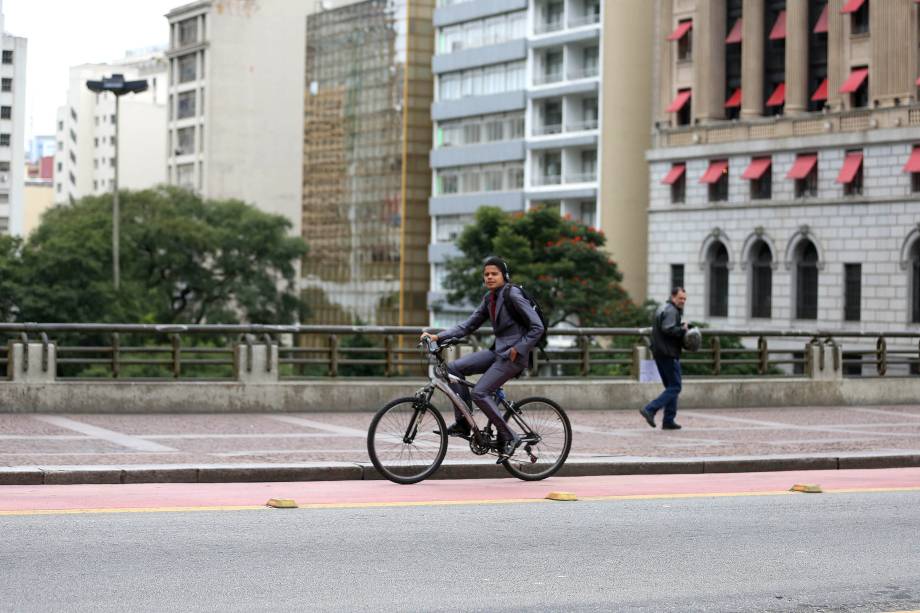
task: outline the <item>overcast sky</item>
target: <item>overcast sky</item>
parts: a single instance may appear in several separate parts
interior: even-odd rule
[[[32,135],[55,134],[56,108],[65,104],[70,66],[86,63],[111,62],[124,57],[126,51],[154,46],[165,46],[168,42],[168,26],[164,14],[175,7],[187,4],[192,0],[0,0],[5,18],[4,28],[7,33],[27,38],[26,144]]]

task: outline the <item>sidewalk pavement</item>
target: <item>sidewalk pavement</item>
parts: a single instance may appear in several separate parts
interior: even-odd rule
[[[32,484],[338,480],[379,478],[366,455],[366,434],[372,413],[309,412],[265,414],[101,414],[55,415],[29,413],[0,414],[0,484]],[[862,468],[920,466],[920,405],[892,406],[680,410],[681,431],[651,430],[637,411],[572,411],[569,415],[575,431],[572,450],[562,475],[647,474]],[[434,478],[489,478],[509,475],[490,458],[472,455],[464,441],[452,438],[446,461]]]

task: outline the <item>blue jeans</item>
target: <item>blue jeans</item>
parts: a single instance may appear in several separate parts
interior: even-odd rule
[[[677,412],[677,402],[681,389],[681,368],[679,358],[655,358],[657,368],[665,388],[661,395],[647,405],[645,409],[653,416],[659,409],[664,408],[663,423],[667,424],[674,423]]]

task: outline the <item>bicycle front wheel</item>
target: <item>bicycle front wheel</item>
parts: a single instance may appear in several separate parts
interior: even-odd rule
[[[423,480],[435,472],[442,462],[447,452],[448,441],[443,417],[431,404],[412,396],[392,401],[376,413],[369,427],[367,443],[369,457],[380,474],[393,482],[401,484],[412,484]]]
[[[538,439],[538,442],[526,442],[520,446],[515,454],[503,464],[507,471],[517,478],[528,481],[542,480],[556,473],[563,465],[570,451],[572,440],[572,431],[570,422],[566,414],[558,404],[546,398],[532,397],[515,404],[516,411],[508,410],[505,414],[505,420],[513,427],[518,428],[527,439]]]

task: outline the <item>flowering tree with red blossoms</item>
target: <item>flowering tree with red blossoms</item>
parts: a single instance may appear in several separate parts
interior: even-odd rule
[[[474,222],[465,228],[455,243],[463,254],[447,262],[447,274],[444,284],[449,293],[448,298],[452,303],[478,303],[484,292],[481,275],[481,263],[488,255],[499,255],[509,264],[513,283],[523,285],[530,295],[540,303],[552,327],[564,321],[572,325],[630,327],[647,325],[649,320],[647,310],[634,304],[621,284],[622,276],[616,264],[603,249],[606,239],[600,230],[574,221],[549,208],[537,207],[525,213],[508,214],[495,207],[482,207],[477,211]]]

